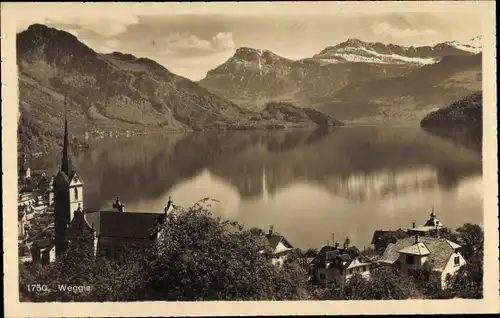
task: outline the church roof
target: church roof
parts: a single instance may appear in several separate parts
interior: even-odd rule
[[[150,239],[161,218],[163,213],[126,212],[112,211],[97,211],[95,212],[89,212],[85,213],[85,219],[88,225],[94,228],[97,236],[104,237],[122,238],[141,239]]]

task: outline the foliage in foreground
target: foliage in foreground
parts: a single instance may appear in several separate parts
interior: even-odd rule
[[[146,256],[130,252],[125,262],[117,262],[103,258],[93,259],[91,246],[85,243],[89,238],[81,237],[81,244],[75,244],[75,248],[69,250],[65,256],[53,263],[45,266],[34,265],[30,268],[22,266],[20,272],[20,281],[21,301],[97,301],[166,300],[278,300],[308,299],[309,295],[307,291],[307,276],[303,267],[296,261],[291,260],[280,267],[272,265],[265,237],[245,229],[236,222],[223,221],[212,217],[202,205],[196,205],[191,208],[168,216],[157,244]],[[91,290],[77,293],[70,293],[59,290],[58,286],[65,284],[75,286],[90,286]],[[28,291],[28,284],[46,284],[48,291]]]
[[[120,261],[93,257],[93,245],[87,243],[93,239],[90,234],[83,235],[66,254],[55,262],[45,266],[37,265],[20,265],[20,301],[119,301],[152,300],[188,301],[203,300],[295,300],[318,299],[347,300],[375,299],[379,300],[421,298],[482,298],[482,260],[484,239],[482,230],[478,225],[466,224],[452,233],[453,239],[462,245],[469,263],[448,279],[448,289],[441,291],[436,280],[431,279],[432,268],[425,268],[413,278],[403,276],[388,267],[375,268],[369,281],[356,274],[343,286],[318,287],[309,285],[307,281],[308,275],[301,261],[302,256],[296,255],[285,262],[281,268],[271,263],[271,256],[263,230],[246,229],[236,222],[224,221],[213,217],[201,203],[186,210],[179,210],[167,216],[157,243],[145,254],[136,253],[134,248],[130,248]],[[88,286],[90,288],[75,292],[59,289],[64,286]],[[32,290],[36,284],[47,285],[47,290]]]

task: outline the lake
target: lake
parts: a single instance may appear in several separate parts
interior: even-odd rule
[[[272,224],[276,231],[284,235],[298,248],[321,247],[334,235],[342,243],[347,235],[353,244],[361,248],[370,244],[374,229],[408,229],[415,221],[419,226],[427,220],[433,207],[439,219],[447,226],[455,228],[466,222],[481,224],[483,212],[482,165],[480,152],[449,139],[428,133],[417,127],[387,127],[360,126],[312,130],[202,132],[139,136],[117,139],[103,139],[92,142],[88,151],[74,155],[73,163],[85,183],[84,200],[86,209],[109,209],[116,196],[120,196],[126,211],[146,212],[163,210],[170,195],[175,204],[188,207],[204,196],[220,200],[213,208],[213,213],[224,218],[240,221],[247,227],[257,226],[266,229]],[[60,154],[54,164],[59,164]]]

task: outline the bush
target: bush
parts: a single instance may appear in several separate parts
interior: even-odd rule
[[[79,238],[63,257],[46,266],[24,266],[20,272],[20,289],[22,299],[34,301],[120,301],[143,300],[287,300],[310,299],[311,295],[307,283],[307,273],[297,260],[292,259],[279,267],[272,265],[267,240],[261,231],[244,230],[240,224],[212,217],[203,204],[207,199],[186,210],[179,210],[167,217],[157,243],[145,254],[132,253],[126,257],[126,263],[102,258],[95,259],[87,242],[92,241],[92,236]],[[91,286],[91,291],[75,294],[58,291],[57,285],[70,282],[74,285],[84,285]],[[26,290],[26,284],[35,283],[50,283],[50,292],[36,293]]]

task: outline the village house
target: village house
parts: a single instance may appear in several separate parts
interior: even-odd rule
[[[273,256],[272,259],[272,263],[275,265],[281,266],[287,257],[293,252],[294,248],[286,238],[278,233],[274,231],[273,225],[271,226],[267,235],[266,236],[269,245],[272,251]]]
[[[404,238],[409,236],[405,231],[400,228],[400,229],[393,231],[395,230],[378,230],[374,232],[373,237],[371,243],[373,246],[375,250],[381,250],[385,249],[388,244],[396,242],[399,239]]]
[[[365,256],[354,246],[349,246],[349,240],[347,237],[342,249],[340,246],[339,242],[335,242],[333,247],[328,245],[323,247],[311,263],[311,278],[313,283],[325,286],[334,283],[341,285],[345,284],[350,278],[356,274],[358,274],[365,278],[370,278],[370,271],[373,263],[369,258]]]
[[[446,279],[447,275],[454,275],[466,262],[460,251],[461,246],[447,239],[428,236],[421,237],[417,234],[406,238],[400,239],[396,242],[388,245],[378,263],[384,265],[388,265],[398,270],[403,274],[407,276],[412,276],[416,270],[422,269],[425,264],[429,264],[433,274],[438,276],[441,284],[441,288],[446,288]]]
[[[408,235],[412,236],[415,235],[419,235],[420,237],[427,236],[438,236],[446,234],[448,230],[437,218],[435,213],[433,209],[430,215],[430,218],[423,226],[415,227],[415,222],[413,222],[412,228],[407,230]]]
[[[45,239],[40,239],[33,242],[30,247],[31,255],[32,262],[39,262],[45,265],[55,261],[56,256],[55,251],[55,246],[53,238],[43,238]]]
[[[20,164],[19,172],[18,176],[18,180],[21,182],[23,182],[31,178],[31,170],[27,163],[26,157],[22,157]]]
[[[376,230],[373,235],[372,239],[371,244],[376,251],[382,251],[386,248],[389,243],[394,243],[398,240],[411,236],[418,235],[421,237],[428,236],[441,236],[445,235],[449,231],[447,227],[437,219],[437,217],[433,209],[430,215],[430,218],[426,221],[424,225],[417,227],[416,226],[415,222],[412,222],[412,228],[408,229],[405,231],[400,228],[397,230]]]

